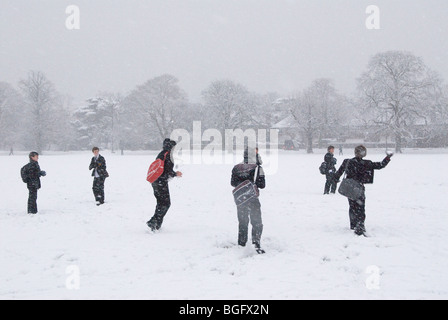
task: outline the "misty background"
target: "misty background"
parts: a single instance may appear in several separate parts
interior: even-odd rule
[[[292,140],[312,151],[313,146],[331,142],[349,144],[349,139],[380,144],[386,137],[379,135],[387,126],[389,138],[406,146],[446,146],[446,137],[442,137],[447,122],[435,123],[446,110],[445,98],[446,86],[443,81],[448,75],[448,43],[446,39],[448,3],[440,0],[420,1],[385,1],[341,0],[337,1],[249,0],[147,0],[43,1],[0,0],[0,100],[2,109],[1,148],[70,150],[90,148],[94,143],[110,148],[140,149],[160,145],[160,140],[175,128],[191,128],[193,120],[202,120],[210,128],[275,128],[281,130],[283,140]],[[439,88],[430,98],[419,93],[419,100],[406,115],[396,112],[393,125],[383,123],[390,110],[367,115],[362,109],[373,103],[360,98],[360,79],[375,55],[391,51],[406,52],[422,59],[423,66],[439,75],[431,84]],[[381,11],[381,30],[368,30],[365,25],[367,5],[377,5]],[[68,16],[65,11],[70,4],[80,7],[80,30],[67,30],[65,23]],[[49,97],[48,101],[33,100],[31,88],[37,78]],[[304,111],[312,93],[323,101],[310,103],[318,110],[312,116]],[[304,126],[311,118],[315,120],[312,130]],[[403,131],[412,124],[420,127],[408,132]],[[416,115],[423,105],[432,109]],[[226,105],[230,98],[236,103]],[[351,131],[350,137],[341,133]]]

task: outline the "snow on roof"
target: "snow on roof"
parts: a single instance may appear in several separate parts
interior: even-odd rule
[[[297,125],[295,120],[293,116],[291,115],[290,115],[279,122],[275,124],[272,128],[273,129],[278,129],[291,128],[296,126]]]

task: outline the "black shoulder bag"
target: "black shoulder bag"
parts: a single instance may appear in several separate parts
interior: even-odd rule
[[[339,193],[344,196],[352,200],[357,200],[361,199],[364,195],[364,189],[363,185],[359,182],[353,179],[348,179],[346,178],[348,165],[349,164],[351,160],[349,160],[346,165],[343,181],[342,181],[338,190]]]
[[[261,189],[265,188],[265,180],[264,173],[259,171],[263,169],[258,165],[257,172],[255,175],[255,181],[246,180],[236,187],[232,192],[234,197],[235,203],[238,206],[244,205],[245,203],[254,198],[258,198],[260,194],[259,192],[259,188]]]

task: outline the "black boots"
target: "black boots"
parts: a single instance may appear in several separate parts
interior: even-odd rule
[[[255,248],[257,253],[260,254],[265,254],[265,252],[261,247],[260,243],[258,242],[253,242],[253,244]]]
[[[360,222],[359,221],[355,228],[355,231],[354,231],[356,235],[360,236],[362,235],[366,236],[366,231],[364,223]]]
[[[160,229],[157,225],[153,220],[151,220],[146,223],[147,225],[153,232]]]

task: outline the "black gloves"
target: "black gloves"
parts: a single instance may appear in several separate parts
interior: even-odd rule
[[[45,171],[41,171],[40,174],[40,176],[45,177],[46,176],[46,172]]]
[[[390,151],[386,151],[387,156],[390,158],[392,158],[394,154],[394,152]]]

